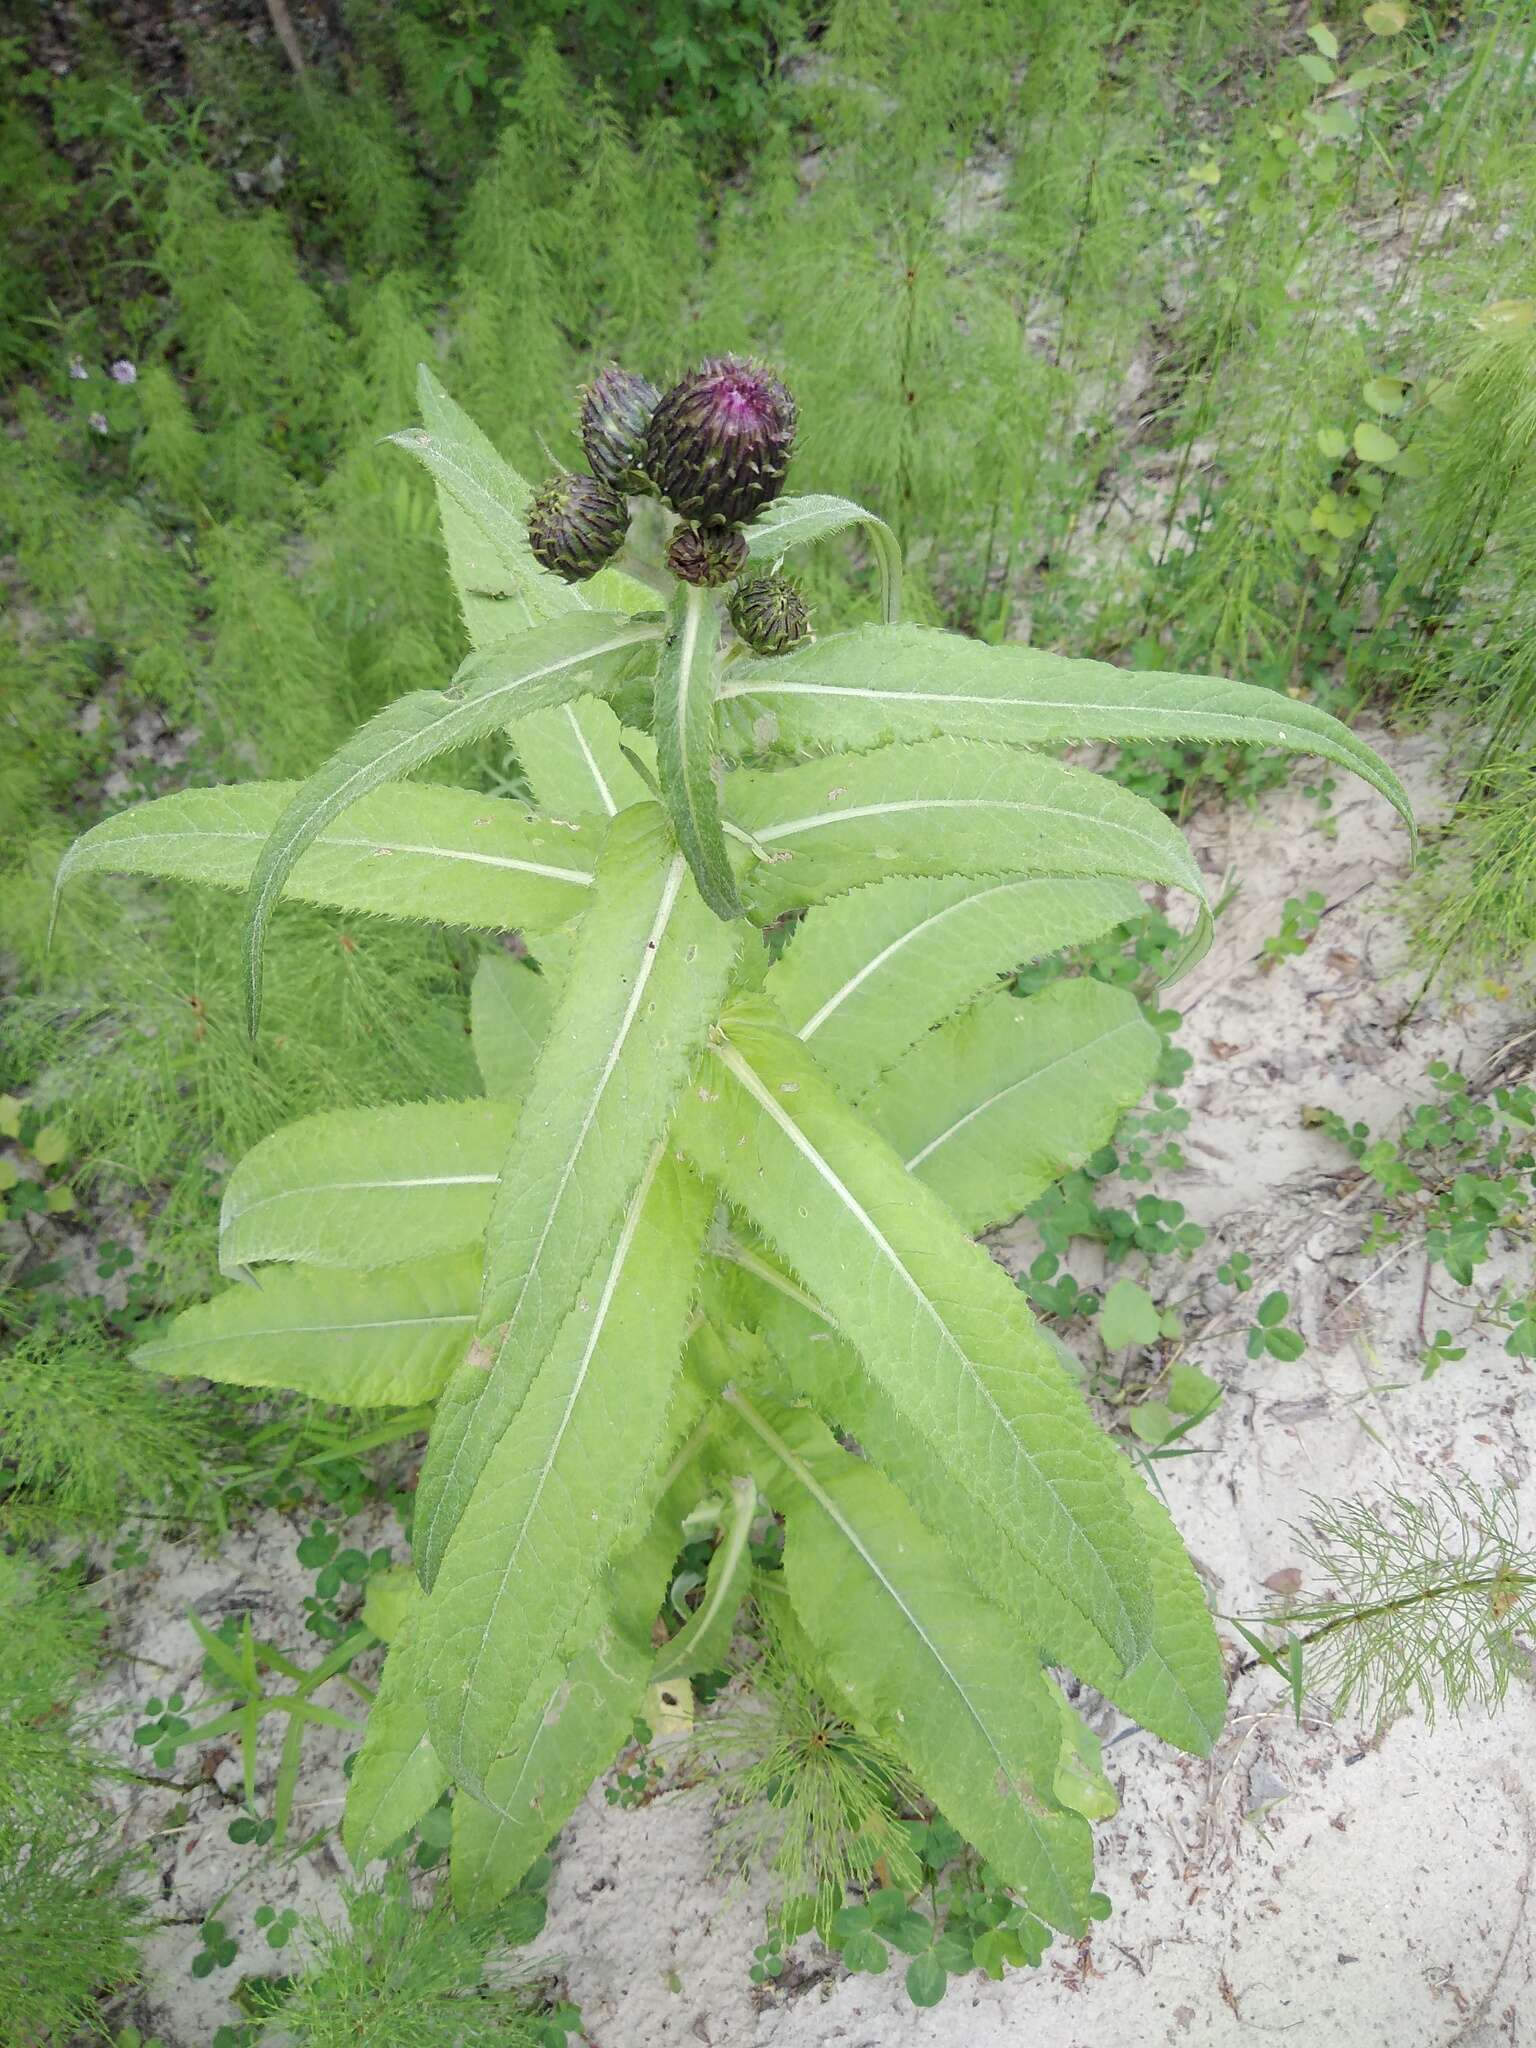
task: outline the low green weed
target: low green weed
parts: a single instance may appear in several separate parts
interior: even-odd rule
[[[1010,1969],[1038,1967],[1054,1939],[1051,1930],[1025,1908],[1002,1879],[942,1816],[890,1808],[888,1791],[885,1804],[899,1831],[900,1851],[883,1856],[873,1874],[861,1883],[851,1883],[826,1870],[817,1891],[788,1897],[770,1912],[764,1941],[756,1947],[748,1977],[768,1989],[787,1973],[796,1944],[812,1934],[853,1974],[883,1975],[893,1967],[903,1970],[905,1991],[914,2006],[925,2009],[941,2003],[953,1980],[978,1971],[997,1981]],[[1116,1802],[1099,1769],[1096,1745],[1091,1740],[1077,1794],[1097,1817],[1115,1810]],[[1094,1893],[1091,1918],[1104,1919],[1111,1910],[1107,1898]],[[733,1797],[740,1787],[728,1779]]]
[[[1177,1311],[1158,1302],[1165,1289],[1147,1285],[1163,1260],[1187,1261],[1205,1241],[1205,1229],[1187,1218],[1182,1204],[1149,1191],[1134,1197],[1128,1207],[1099,1201],[1098,1188],[1111,1181],[1143,1185],[1187,1164],[1178,1139],[1191,1120],[1175,1093],[1192,1060],[1175,1042],[1179,1012],[1163,1007],[1157,990],[1173,956],[1178,934],[1165,918],[1153,915],[1055,961],[1040,964],[1016,978],[1019,991],[1039,991],[1063,971],[1086,972],[1139,995],[1144,1018],[1161,1039],[1152,1105],[1124,1116],[1113,1137],[1024,1211],[1043,1244],[1017,1283],[1033,1305],[1063,1335],[1094,1332],[1105,1357],[1089,1369],[1092,1389],[1124,1411],[1125,1425],[1144,1456],[1183,1455],[1174,1447],[1215,1409],[1221,1391],[1182,1360],[1164,1361],[1184,1332]],[[1097,1245],[1111,1275],[1101,1287],[1085,1287],[1065,1263],[1075,1244]],[[1115,1271],[1132,1261],[1143,1279]],[[1151,1361],[1126,1357],[1132,1352],[1159,1354]]]
[[[236,1736],[243,1770],[244,1814],[230,1829],[240,1828],[242,1838],[260,1847],[264,1836],[281,1847],[292,1812],[306,1731],[316,1725],[348,1731],[360,1725],[317,1701],[313,1696],[333,1680],[351,1689],[367,1705],[374,1693],[349,1673],[352,1662],[378,1640],[362,1623],[355,1623],[328,1654],[311,1667],[302,1666],[269,1643],[256,1638],[248,1615],[212,1630],[190,1613],[188,1618],[205,1651],[201,1674],[206,1703],[223,1709],[197,1721],[190,1720],[182,1694],[148,1700],[134,1741],[150,1749],[157,1768],[170,1771],[181,1748]],[[275,1776],[270,1826],[256,1816],[257,1741],[261,1722],[272,1713],[284,1717],[284,1735]],[[269,1678],[290,1680],[290,1689],[269,1689]]]
[[[315,1570],[314,1592],[303,1599],[307,1630],[335,1644],[352,1632],[356,1611],[371,1577],[391,1569],[392,1552],[384,1545],[367,1554],[355,1546],[342,1546],[336,1534],[317,1518],[295,1548],[299,1563]],[[348,1611],[343,1613],[338,1600],[346,1601]]]
[[[224,1921],[215,1917],[204,1920],[199,1930],[199,1946],[188,1965],[193,1978],[201,1979],[212,1975],[214,1971],[227,1969],[235,1963],[239,1948],[238,1939],[230,1934]]]
[[[266,1904],[255,1909],[252,1917],[254,1925],[262,1931],[267,1947],[278,1952],[287,1947],[300,1918],[293,1908],[285,1908],[279,1911]]]
[[[648,1752],[656,1731],[644,1720],[638,1717],[633,1723],[630,1741],[617,1759],[611,1783],[604,1786],[604,1799],[610,1805],[630,1810],[646,1805],[658,1789],[665,1772],[665,1766],[661,1759]]]
[[[741,1866],[764,1862],[773,1872],[785,1902],[811,1901],[812,1923],[830,1926],[830,1913],[848,1890],[877,1883],[880,1868],[914,1874],[899,1817],[919,1801],[918,1789],[893,1749],[872,1733],[854,1728],[823,1699],[795,1659],[779,1607],[765,1587],[762,1649],[751,1669],[750,1697],[713,1714],[695,1735],[710,1764],[712,1792],[723,1818],[720,1857]],[[775,1928],[794,1940],[781,1913]],[[805,1911],[799,1904],[784,1909],[794,1919]]]
[[[1304,898],[1287,898],[1282,909],[1282,923],[1279,933],[1270,935],[1263,943],[1261,971],[1270,971],[1283,960],[1306,953],[1326,907],[1326,900],[1320,892],[1310,890]]]
[[[1425,1071],[1434,1093],[1408,1110],[1397,1137],[1374,1137],[1368,1125],[1322,1110],[1308,1111],[1304,1119],[1345,1148],[1381,1201],[1371,1214],[1367,1250],[1387,1250],[1391,1263],[1418,1250],[1426,1260],[1426,1300],[1438,1267],[1464,1296],[1478,1285],[1479,1272],[1501,1248],[1527,1246],[1536,1232],[1531,1205],[1536,1191],[1536,1090],[1527,1082],[1496,1086],[1479,1096],[1466,1075],[1437,1060]],[[1506,1281],[1491,1300],[1472,1300],[1474,1321],[1505,1330],[1505,1350],[1513,1357],[1536,1356],[1536,1296]],[[1462,1353],[1443,1330],[1431,1338],[1423,1333],[1425,1377]]]
[[[1294,1362],[1305,1353],[1305,1338],[1285,1321],[1292,1308],[1288,1294],[1281,1290],[1274,1290],[1264,1296],[1258,1305],[1247,1335],[1247,1356],[1251,1359],[1270,1357],[1286,1363]]]

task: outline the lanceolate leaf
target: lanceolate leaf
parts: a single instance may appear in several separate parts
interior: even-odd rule
[[[283,1387],[322,1401],[366,1407],[409,1406],[436,1398],[474,1329],[481,1262],[478,1252],[465,1252],[371,1274],[282,1268],[263,1275],[259,1285],[238,1286],[177,1316],[166,1333],[137,1347],[134,1361],[151,1372],[263,1387]]]
[[[408,1625],[388,1652],[375,1701],[369,1713],[363,1745],[351,1771],[342,1826],[343,1843],[356,1869],[388,1854],[434,1805],[450,1780],[427,1734],[425,1702],[416,1684],[412,1666],[413,1632]]]
[[[377,788],[318,834],[285,877],[284,895],[370,915],[428,920],[477,929],[543,931],[578,914],[589,890],[600,836],[591,825],[547,823],[516,804],[453,789],[403,784]],[[302,785],[276,782],[183,791],[114,815],[81,836],[63,856],[56,879],[56,895],[77,873],[141,873],[236,889],[248,886],[262,848]]]
[[[423,365],[418,370],[418,396],[425,428],[404,430],[386,438],[420,460],[435,480],[450,568],[472,643],[479,649],[563,615],[585,609],[632,611],[654,606],[654,592],[611,568],[582,586],[569,585],[537,563],[527,543],[526,515],[531,489]]]
[[[611,614],[583,613],[561,617],[469,659],[448,692],[414,692],[396,701],[360,728],[299,789],[278,820],[258,860],[248,894],[246,938],[248,1003],[254,1028],[259,1014],[261,950],[271,911],[296,860],[322,830],[370,791],[419,767],[449,749],[479,739],[520,715],[600,689],[621,658],[660,630]]]
[[[839,1447],[824,1425],[800,1410],[761,1408],[737,1395],[734,1404],[782,1460],[788,1487],[772,1489],[786,1523],[784,1570],[792,1607],[860,1720],[872,1724],[894,1746],[944,1813],[1041,1917],[1071,1935],[1083,1931],[1092,1876],[1092,1837],[1081,1816],[1058,1809],[1052,1793],[1062,1736],[1059,1711],[1048,1690],[1035,1646],[1021,1638],[1008,1615],[983,1598],[886,1478]]]
[[[788,1023],[853,1101],[925,1033],[996,983],[998,977],[1067,945],[1082,943],[1141,913],[1142,900],[1130,883],[1056,878],[1005,880],[991,875],[894,879],[830,899],[805,918],[764,984]]]
[[[1204,884],[1181,833],[1150,803],[1100,776],[1018,749],[954,740],[933,740],[811,762],[781,770],[739,773],[730,780],[728,810],[735,823],[750,832],[768,856],[752,873],[746,892],[765,912],[813,902],[845,889],[894,875],[1080,876],[1166,883],[1190,891],[1204,908]]]
[[[714,917],[695,890],[658,805],[632,806],[613,823],[587,913],[578,928],[567,982],[530,1084],[488,1227],[485,1286],[475,1354],[464,1364],[439,1414],[418,1492],[414,1535],[418,1567],[429,1586],[453,1528],[487,1459],[509,1424],[581,1286],[617,1225],[723,996],[738,946],[733,930]]]
[[[749,1478],[733,1477],[729,1483],[729,1503],[721,1536],[709,1564],[703,1596],[687,1623],[660,1649],[650,1679],[655,1683],[713,1670],[722,1665],[729,1653],[736,1619],[746,1592],[751,1570],[750,1536],[757,1505],[757,1488]]]
[[[1101,1745],[1098,1738],[1073,1709],[1057,1681],[1047,1675],[1044,1683],[1057,1707],[1061,1726],[1061,1743],[1054,1780],[1056,1800],[1090,1820],[1107,1819],[1117,1812],[1120,1801],[1103,1770]]]
[[[395,432],[388,440],[420,461],[434,479],[451,574],[472,642],[479,648],[585,607],[579,591],[545,569],[534,559],[527,541],[526,510],[532,492],[524,479],[501,458],[486,436],[449,397],[424,365],[418,370],[418,395],[424,426]]]
[[[1156,1626],[1145,1655],[1124,1675],[1113,1672],[1100,1641],[1065,1617],[1048,1645],[1049,1654],[1115,1702],[1128,1716],[1175,1745],[1197,1754],[1209,1754],[1224,1724],[1227,1709],[1226,1684],[1219,1644],[1201,1583],[1169,1512],[1127,1460],[1122,1459],[1122,1483],[1136,1524],[1153,1590]]]
[[[742,910],[721,827],[715,773],[716,737],[713,689],[719,626],[717,604],[707,590],[682,584],[671,608],[655,686],[655,733],[660,784],[681,847],[703,898],[720,918],[740,916]]]
[[[963,1232],[943,1204],[905,1172],[898,1158],[834,1093],[799,1043],[766,1017],[767,1005],[740,1005],[683,1101],[677,1135],[706,1171],[758,1223],[857,1350],[908,1430],[952,1484],[974,1495],[996,1526],[1129,1661],[1141,1653],[1150,1619],[1150,1602],[1110,1451],[1007,1276]]]
[[[592,1595],[561,1651],[549,1660],[532,1689],[522,1718],[476,1796],[461,1792],[456,1801],[451,1877],[455,1904],[459,1912],[486,1911],[512,1890],[626,1739],[649,1684],[654,1655],[650,1634],[679,1545],[681,1521],[694,1496],[683,1479],[668,1487],[649,1529]],[[701,1404],[685,1382],[679,1393],[679,1424],[693,1421]],[[668,1485],[658,1466],[657,1484]]]
[[[900,618],[902,566],[900,548],[890,528],[875,515],[851,501],[825,494],[780,498],[762,510],[746,531],[749,560],[755,567],[772,568],[793,548],[815,542],[858,523],[867,530],[880,573],[883,617],[889,626]]]
[[[516,1123],[513,1104],[479,1100],[324,1113],[288,1125],[247,1153],[228,1181],[220,1211],[220,1264],[227,1271],[265,1261],[296,1260],[311,1265],[367,1270],[475,1245],[483,1235],[495,1185]]]
[[[471,1034],[475,1056],[487,1094],[503,1102],[520,1105],[564,982],[569,958],[569,941],[563,934],[539,940],[537,968],[502,954],[487,954],[480,960],[471,989]]]
[[[1208,1755],[1225,1719],[1226,1699],[1220,1652],[1202,1589],[1168,1513],[1125,1458],[1115,1454],[1119,1480],[1153,1587],[1153,1621],[1149,1645],[1134,1666],[1122,1671],[1098,1630],[1060,1602],[1029,1558],[1015,1551],[981,1504],[936,1467],[874,1378],[788,1275],[775,1275],[772,1259],[744,1246],[747,1265],[731,1292],[733,1313],[744,1314],[769,1342],[788,1391],[812,1403],[829,1422],[853,1435],[878,1467],[890,1476],[975,1582],[1008,1609],[1030,1640],[1041,1642],[1050,1661],[1064,1664],[1159,1737],[1195,1754]]]
[[[652,793],[620,749],[627,746],[649,764],[655,753],[650,739],[636,731],[624,732],[611,706],[598,697],[586,697],[518,719],[511,741],[543,813],[556,821],[589,815],[610,817],[632,803],[646,800]]]
[[[821,639],[785,657],[734,667],[722,691],[722,705],[739,705],[761,745],[762,719],[771,718],[783,742],[797,750],[865,747],[940,734],[1034,746],[1091,741],[1189,740],[1216,744],[1247,744],[1321,756],[1359,775],[1412,822],[1405,793],[1392,771],[1346,727],[1319,709],[1265,689],[1220,678],[1127,670],[1013,644],[990,646],[936,629],[909,625],[896,629],[865,627]]]
[[[536,562],[527,543],[526,515],[531,489],[422,366],[417,379],[425,431],[409,430],[390,438],[424,463],[434,477],[450,569],[472,645],[479,652],[548,620],[587,609],[628,613],[656,608],[655,594],[611,566],[583,585],[569,585]],[[585,699],[530,714],[518,727],[516,750],[542,810],[556,817],[610,815],[647,792],[618,749],[618,721],[606,703]]]
[[[1079,1165],[1110,1138],[1120,1117],[1146,1091],[1158,1062],[1161,1042],[1130,993],[1085,977],[1060,980],[1030,1000],[989,995],[920,1040],[865,1098],[864,1112],[915,1172],[944,1199],[969,1231],[978,1232],[1015,1216],[1065,1169]]]
[[[658,1146],[620,1221],[615,1241],[596,1264],[510,1427],[488,1453],[475,1490],[445,1549],[419,1629],[418,1676],[427,1695],[433,1743],[457,1778],[478,1787],[505,1748],[537,1681],[623,1541],[655,1506],[640,1492],[666,1435],[708,1202],[704,1189]]]

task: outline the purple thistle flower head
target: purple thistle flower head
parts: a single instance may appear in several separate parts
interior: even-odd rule
[[[68,375],[72,381],[86,381],[90,374],[82,358],[78,354],[71,357],[68,368]]]
[[[113,380],[124,385],[131,385],[137,382],[137,371],[133,361],[126,359],[117,359],[110,366],[109,373]]]
[[[744,358],[728,355],[706,359],[664,394],[652,417],[646,441],[646,469],[672,509],[703,527],[733,526],[750,519],[781,493],[792,450],[797,413],[793,397],[774,373]]]

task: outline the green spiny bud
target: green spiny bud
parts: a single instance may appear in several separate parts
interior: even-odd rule
[[[751,651],[762,656],[782,656],[809,636],[810,611],[796,583],[778,574],[742,580],[737,585],[728,603],[728,614],[735,630]]]
[[[706,527],[729,526],[748,520],[779,495],[787,473],[796,425],[796,404],[785,386],[769,371],[739,357],[723,356],[706,360],[672,387],[658,402],[647,432],[645,468],[663,497],[681,515]]]
[[[666,564],[678,578],[693,585],[716,586],[729,582],[737,576],[747,557],[747,544],[743,535],[733,527],[709,530],[685,525],[675,533],[666,553]]]
[[[621,494],[653,493],[655,488],[645,470],[646,434],[661,394],[646,378],[614,365],[603,369],[583,391],[580,412],[580,433],[591,471],[602,482]]]
[[[622,497],[605,484],[580,473],[562,472],[541,486],[530,503],[527,524],[530,549],[541,564],[572,584],[590,578],[620,551],[628,528],[628,510]]]

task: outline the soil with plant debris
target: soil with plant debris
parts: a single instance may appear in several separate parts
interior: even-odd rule
[[[718,1827],[704,1789],[671,1783],[633,1810],[590,1794],[557,1847],[549,1923],[529,1966],[559,1972],[596,2048],[768,2048],[1099,2044],[1239,2044],[1270,2036],[1367,2048],[1493,2048],[1536,2041],[1536,1935],[1528,1909],[1536,1836],[1536,1725],[1530,1676],[1518,1678],[1500,1714],[1374,1724],[1307,1704],[1298,1726],[1287,1689],[1224,1628],[1233,1678],[1227,1731],[1209,1762],[1178,1756],[1104,1707],[1095,1717],[1122,1809],[1096,1829],[1098,1876],[1115,1912],[1076,1948],[1059,1940],[1039,1970],[953,1981],[939,2008],[914,2009],[900,1974],[850,1976],[807,1940],[777,1985],[751,1986],[768,1886],[717,1868]],[[1426,1494],[1443,1475],[1508,1486],[1533,1501],[1529,1362],[1510,1356],[1412,1242],[1364,1251],[1371,1199],[1350,1157],[1304,1114],[1320,1106],[1383,1131],[1430,1091],[1424,1069],[1442,1059],[1480,1085],[1536,1051],[1529,1023],[1495,994],[1412,1002],[1397,894],[1408,862],[1407,836],[1383,801],[1340,776],[1328,833],[1299,780],[1254,811],[1216,807],[1194,819],[1190,835],[1216,897],[1228,877],[1242,881],[1207,957],[1171,995],[1194,1066],[1178,1094],[1191,1113],[1182,1169],[1159,1172],[1150,1187],[1182,1204],[1210,1234],[1187,1268],[1159,1267],[1192,1333],[1186,1355],[1224,1387],[1222,1406],[1190,1437],[1200,1454],[1158,1462],[1157,1473],[1220,1613],[1251,1615],[1302,1561],[1291,1531],[1313,1496]],[[342,1861],[334,1838],[350,1736],[322,1728],[310,1735],[292,1842],[329,1831],[286,1861],[230,1844],[240,1767],[228,1744],[179,1755],[179,1792],[128,1782],[117,1792],[129,1836],[153,1845],[162,1920],[140,2006],[169,2048],[198,2048],[226,2020],[236,1978],[282,1969],[251,1917],[259,1905],[335,1914]],[[211,1557],[166,1550],[119,1583],[117,1637],[126,1659],[101,1705],[111,1748],[146,1771],[131,1735],[147,1695],[194,1691],[201,1651],[183,1613],[251,1612],[254,1628],[292,1652],[309,1575],[293,1556],[305,1523],[272,1515],[233,1533]],[[1402,775],[1424,822],[1445,809],[1449,776],[1438,739],[1367,734]],[[1294,1362],[1245,1355],[1252,1304],[1282,1288],[1307,1348]],[[1315,889],[1328,905],[1306,952],[1267,964],[1286,900]],[[198,1981],[188,1971],[213,1909],[242,1944],[237,1962]],[[1419,1360],[1438,1327],[1468,1349],[1426,1382]],[[1255,1288],[1236,1300],[1215,1269],[1237,1250],[1252,1257]],[[380,1510],[342,1535],[365,1549],[400,1539]],[[1021,1227],[994,1248],[1016,1270],[1037,1248]],[[1480,1297],[1502,1277],[1497,1261],[1479,1272]],[[349,1695],[334,1685],[321,1697],[345,1713]]]

